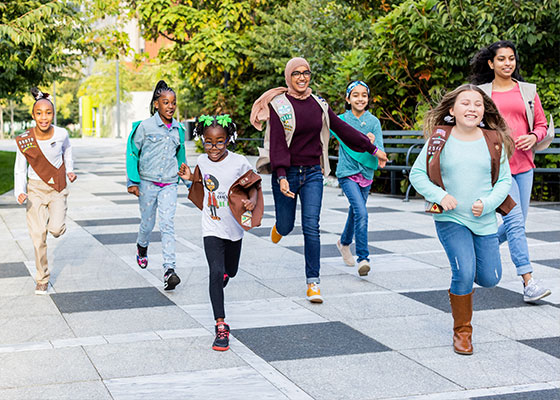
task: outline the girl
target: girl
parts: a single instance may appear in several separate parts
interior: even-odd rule
[[[413,186],[430,204],[426,211],[433,212],[438,237],[444,248],[451,264],[452,276],[449,294],[454,324],[454,351],[460,354],[472,354],[472,298],[474,282],[483,287],[493,287],[499,282],[501,275],[501,265],[497,233],[497,219],[494,211],[498,208],[505,214],[514,206],[507,194],[511,185],[511,177],[506,155],[511,155],[513,145],[505,123],[491,99],[475,85],[466,84],[445,95],[437,107],[426,114],[424,130],[427,141],[411,170],[410,179]]]
[[[42,295],[47,294],[50,273],[48,267],[46,238],[49,231],[53,237],[58,237],[65,233],[66,229],[65,223],[68,191],[66,187],[66,176],[72,183],[77,179],[73,171],[72,151],[67,130],[52,125],[55,109],[49,94],[40,92],[36,87],[30,91],[35,100],[32,110],[32,117],[37,125],[16,138],[17,147],[14,171],[14,194],[19,204],[27,203],[26,213],[29,232],[34,246],[37,283],[35,293]]]
[[[247,159],[243,156],[227,151],[227,145],[236,139],[236,127],[229,115],[210,116],[204,115],[199,118],[195,131],[196,137],[202,137],[205,153],[197,159],[197,166],[193,174],[187,165],[183,164],[179,172],[181,178],[193,181],[189,194],[189,199],[202,210],[202,227],[204,248],[209,267],[209,290],[215,322],[215,338],[212,348],[218,351],[229,350],[229,337],[230,327],[225,321],[224,298],[223,290],[230,279],[237,274],[243,235],[244,231],[260,224],[264,209],[260,178],[253,170]]]
[[[350,266],[354,266],[355,262],[349,247],[355,234],[356,241],[356,252],[358,259],[358,272],[360,276],[366,276],[370,270],[369,261],[368,234],[368,214],[366,205],[373,178],[378,165],[377,158],[367,153],[357,153],[348,148],[340,139],[338,163],[336,173],[340,185],[350,204],[347,220],[340,239],[336,244],[345,263]],[[368,85],[362,81],[355,81],[348,84],[346,91],[346,112],[338,117],[364,134],[379,149],[384,151],[380,121],[368,111],[367,112],[370,93]]]
[[[251,113],[251,122],[256,129],[262,130],[262,122],[267,120],[264,148],[259,150],[261,156],[257,162],[258,171],[271,170],[273,195],[275,204],[276,222],[271,231],[271,241],[277,243],[294,229],[297,196],[301,203],[301,220],[304,239],[305,269],[307,288],[306,298],[312,303],[323,303],[320,288],[320,245],[319,223],[323,191],[323,176],[329,176],[328,143],[331,129],[354,151],[373,153],[383,167],[387,159],[385,153],[374,145],[361,133],[337,117],[323,98],[313,95],[309,86],[312,73],[306,59],[296,57],[287,62],[284,74],[287,87],[279,87],[268,90],[254,103]]]
[[[177,198],[178,172],[179,166],[185,162],[184,131],[182,127],[173,117],[176,107],[176,96],[174,91],[161,79],[156,85],[150,105],[150,110],[152,117],[134,125],[128,140],[127,156],[128,192],[139,197],[139,203],[141,219],[137,241],[137,263],[142,268],[146,268],[148,264],[147,252],[150,235],[155,224],[156,210],[158,210],[162,245],[164,277],[164,290],[173,290],[181,281],[175,270],[176,259],[175,254],[174,220]]]
[[[498,41],[477,53],[471,62],[472,73],[471,81],[482,89],[495,103],[508,125],[515,144],[515,150],[509,161],[513,179],[510,195],[518,205],[504,219],[498,230],[499,243],[508,242],[511,258],[516,267],[517,273],[522,279],[524,286],[524,302],[534,302],[552,294],[549,289],[538,286],[532,276],[533,270],[530,262],[529,253],[525,232],[525,222],[527,217],[532,189],[535,145],[547,136],[547,121],[536,89],[536,85],[524,82],[519,72],[518,56],[514,44],[508,41]]]

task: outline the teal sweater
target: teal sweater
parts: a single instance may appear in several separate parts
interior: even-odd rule
[[[450,135],[441,153],[440,162],[441,173],[445,190],[430,181],[426,171],[426,163],[427,143],[423,148],[416,160],[410,172],[410,180],[415,189],[428,201],[438,203],[448,194],[456,198],[458,204],[455,209],[438,214],[433,214],[434,220],[453,222],[468,227],[475,235],[489,235],[497,232],[497,220],[495,210],[506,198],[512,181],[509,164],[504,153],[502,157],[498,179],[493,188],[491,180],[491,159],[486,142],[484,138],[474,141],[461,141]],[[484,206],[482,216],[476,217],[472,214],[471,206],[477,200],[481,200]]]
[[[354,128],[366,135],[370,132],[375,135],[375,139],[374,143],[380,150],[384,151],[384,147],[383,142],[381,126],[379,120],[368,111],[366,111],[359,119],[354,115],[351,110],[347,110],[344,114],[338,116]],[[339,178],[347,177],[361,173],[364,178],[372,180],[376,168],[370,168],[357,161],[341,146],[339,146],[339,157],[336,172],[336,176]],[[373,156],[373,160],[377,161],[377,157]]]

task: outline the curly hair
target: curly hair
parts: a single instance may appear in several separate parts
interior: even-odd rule
[[[150,112],[152,116],[154,115],[157,110],[154,104],[164,92],[170,92],[174,94],[175,96],[175,91],[167,85],[167,83],[163,80],[161,80],[156,84],[150,104]]]
[[[515,69],[511,77],[518,81],[525,81],[519,73],[520,67],[518,54],[515,46],[511,41],[501,40],[503,41],[498,41],[480,50],[470,61],[471,73],[469,80],[472,84],[479,85],[491,82],[494,80],[494,71],[489,66],[488,61],[493,61],[496,56],[497,51],[501,48],[508,48],[512,49],[515,56],[516,64]]]
[[[230,118],[229,114],[222,114],[214,116],[203,115],[198,118],[194,130],[194,136],[198,139],[203,138],[205,132],[208,128],[213,127],[213,128],[218,127],[223,129],[226,133],[227,138],[229,142],[235,142],[237,135],[237,128],[235,123]]]
[[[492,130],[497,131],[501,138],[501,142],[506,150],[506,153],[510,158],[513,153],[514,149],[513,141],[509,133],[509,129],[505,121],[499,112],[493,100],[484,93],[478,86],[471,84],[465,84],[444,95],[438,105],[434,108],[426,113],[424,120],[424,136],[427,140],[433,134],[435,125],[449,125],[454,126],[454,121],[449,123],[450,117],[449,110],[454,107],[456,100],[460,93],[467,91],[474,91],[478,93],[482,96],[484,108],[484,112],[482,124]]]

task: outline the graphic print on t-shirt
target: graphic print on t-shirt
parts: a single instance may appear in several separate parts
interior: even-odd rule
[[[216,195],[216,191],[219,186],[219,182],[216,177],[210,174],[204,174],[204,180],[203,178],[204,185],[209,192],[208,197],[208,207],[210,211],[211,218],[215,220],[220,220],[220,218],[217,214],[217,210],[220,206],[217,199]]]

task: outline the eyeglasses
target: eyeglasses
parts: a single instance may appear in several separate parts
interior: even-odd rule
[[[214,144],[215,143],[207,142],[203,142],[203,147],[204,145],[205,150],[210,150],[214,147],[216,147],[216,149],[221,150],[225,148],[227,144],[227,142],[218,142]]]
[[[312,74],[312,72],[308,70],[302,72],[298,71],[295,71],[291,73],[291,76],[297,78],[298,78],[302,75],[306,78],[310,78]]]

